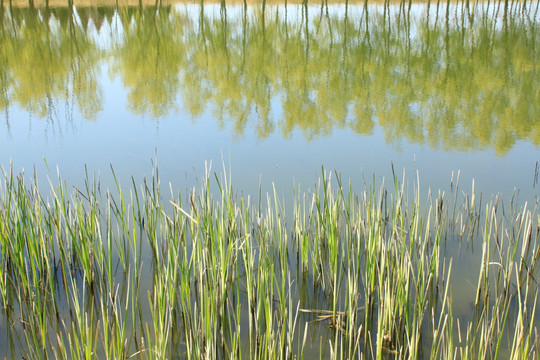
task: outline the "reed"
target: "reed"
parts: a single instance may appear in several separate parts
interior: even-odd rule
[[[191,191],[181,192],[169,186],[169,198],[163,193],[157,168],[151,177],[125,191],[117,180],[115,189],[102,192],[99,178],[87,176],[84,186],[70,190],[60,176],[44,191],[39,187],[36,174],[29,181],[23,172],[3,171],[0,198],[0,297],[3,319],[12,342],[7,350],[6,357],[48,358],[164,359],[180,353],[181,358],[305,358],[315,353],[336,358],[535,358],[539,345],[536,323],[538,295],[539,217],[537,208],[520,207],[514,199],[506,206],[496,195],[483,205],[481,196],[473,193],[457,196],[457,181],[452,179],[451,196],[439,191],[420,194],[419,175],[410,190],[405,174],[400,180],[394,171],[392,186],[374,182],[356,193],[351,183],[345,185],[339,175],[322,169],[321,176],[310,193],[296,185],[292,204],[281,199],[277,188],[254,203],[250,196],[237,196],[228,170],[216,174],[208,167],[204,176]],[[452,294],[463,291],[465,281],[452,272],[464,262],[459,255],[474,262],[476,284],[467,301],[472,305],[467,313]]]

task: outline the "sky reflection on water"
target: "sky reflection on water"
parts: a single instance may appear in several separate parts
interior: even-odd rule
[[[286,195],[295,181],[308,188],[319,174],[321,165],[336,170],[362,188],[364,178],[390,176],[392,162],[397,169],[406,168],[412,181],[418,169],[423,188],[447,188],[452,172],[461,171],[464,186],[469,187],[475,177],[477,190],[489,194],[500,192],[509,197],[517,186],[523,199],[533,201],[538,191],[532,186],[540,141],[538,51],[536,32],[538,20],[529,16],[505,17],[503,8],[479,6],[463,18],[464,7],[460,7],[413,5],[407,18],[398,5],[391,7],[389,16],[379,5],[361,6],[331,5],[327,7],[291,5],[266,7],[264,17],[259,7],[230,6],[223,10],[219,5],[182,5],[160,8],[77,8],[71,13],[65,9],[3,9],[2,50],[3,137],[0,162],[6,167],[12,160],[15,169],[35,167],[45,174],[44,157],[51,168],[57,164],[63,177],[75,184],[83,181],[85,163],[90,171],[100,172],[106,185],[111,183],[109,163],[125,182],[150,173],[156,153],[162,180],[182,186],[194,171],[201,175],[206,160],[221,168],[221,161],[230,162],[236,185],[247,193],[256,193],[261,178],[265,186],[275,181]]]

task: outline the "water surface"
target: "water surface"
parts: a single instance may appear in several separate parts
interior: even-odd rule
[[[205,161],[230,162],[236,184],[248,192],[256,191],[261,177],[264,183],[277,182],[285,192],[295,181],[311,185],[323,164],[360,183],[363,175],[389,175],[391,160],[397,168],[420,172],[422,184],[434,188],[446,187],[453,172],[461,171],[462,180],[468,187],[474,177],[478,191],[510,195],[517,186],[525,199],[532,200],[536,194],[532,187],[540,140],[538,51],[536,5],[504,7],[504,3],[450,4],[433,3],[405,5],[346,5],[230,6],[189,4],[155,7],[2,8],[0,47],[2,134],[0,162],[6,167],[11,160],[15,168],[46,170],[42,158],[53,168],[58,165],[64,178],[78,184],[83,176],[84,164],[107,180],[111,163],[122,178],[150,173],[152,159],[157,158],[164,182],[182,183],[194,171],[201,172]]]
[[[425,197],[429,188],[447,190],[459,171],[462,191],[469,193],[474,189],[489,198],[499,192],[507,202],[517,190],[517,204],[536,203],[538,192],[535,175],[540,157],[540,86],[538,24],[538,3],[399,3],[383,5],[367,4],[252,5],[186,4],[139,6],[2,7],[0,17],[0,165],[30,172],[35,168],[39,177],[55,176],[56,168],[69,185],[83,185],[86,172],[100,174],[103,187],[115,187],[110,165],[123,185],[131,186],[131,175],[138,181],[151,174],[157,161],[162,183],[182,188],[204,172],[205,162],[213,162],[213,169],[229,168],[235,190],[256,196],[259,186],[268,191],[274,183],[288,210],[294,183],[308,190],[321,174],[321,166],[341,173],[355,191],[392,176],[392,168],[406,172],[411,195],[418,170],[421,192]],[[463,294],[473,291],[481,253],[466,253],[456,267],[456,316],[467,318],[471,299]],[[325,329],[314,331],[311,347],[318,352],[318,337]],[[298,290],[298,298],[316,303],[319,298],[304,299],[309,292]],[[449,249],[447,256],[458,256],[458,249]]]

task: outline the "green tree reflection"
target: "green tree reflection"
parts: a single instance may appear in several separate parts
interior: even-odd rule
[[[309,139],[330,134],[334,128],[347,127],[358,133],[371,133],[376,123],[382,127],[388,141],[396,144],[404,139],[438,148],[466,150],[493,148],[499,153],[506,153],[517,140],[529,141],[538,146],[538,91],[535,86],[540,80],[535,66],[537,55],[534,22],[514,20],[512,27],[499,28],[494,17],[480,12],[481,21],[465,24],[456,23],[445,17],[454,12],[441,9],[441,15],[435,20],[408,19],[406,12],[390,17],[387,12],[363,17],[363,23],[335,17],[317,16],[305,23],[287,23],[279,12],[267,13],[264,23],[260,13],[242,19],[236,24],[202,14],[200,21],[204,26],[183,30],[193,34],[184,45],[191,57],[186,83],[192,84],[190,96],[184,98],[196,115],[202,111],[201,99],[216,109],[215,115],[221,122],[232,121],[236,132],[242,135],[250,117],[255,121],[258,136],[265,137],[277,129],[287,137],[297,128]],[[282,115],[272,118],[272,99],[280,99]],[[415,33],[411,34],[411,23],[418,23]],[[466,19],[474,19],[473,12]]]
[[[70,86],[83,117],[91,118],[102,108],[98,69],[99,59],[108,59],[112,76],[119,76],[127,92],[128,108],[136,114],[160,117],[175,111],[179,100],[194,120],[208,110],[212,112],[219,126],[229,125],[237,136],[244,136],[247,128],[253,128],[260,139],[277,132],[287,138],[299,130],[307,140],[329,135],[336,129],[349,129],[359,134],[371,134],[378,125],[389,142],[398,145],[403,141],[428,145],[437,148],[465,151],[490,148],[500,154],[506,153],[520,140],[540,146],[540,77],[537,65],[539,51],[537,31],[538,22],[533,10],[516,4],[509,10],[502,5],[470,6],[465,2],[431,4],[426,8],[439,12],[412,13],[409,6],[402,6],[395,12],[388,7],[347,9],[344,15],[331,15],[324,1],[320,7],[308,7],[306,3],[296,12],[284,7],[242,7],[237,11],[200,6],[197,13],[165,7],[78,8],[80,22],[75,23],[73,15],[67,8],[39,12],[31,8],[18,10],[8,19],[3,17],[0,55],[2,87],[0,97],[0,107],[15,102],[41,116],[47,116],[51,99],[61,97]],[[116,13],[122,29],[120,37],[114,29],[110,33],[111,47],[100,52],[92,40],[91,23],[97,31],[114,19]],[[50,25],[56,21],[62,26],[53,29]]]
[[[3,65],[2,76],[8,78],[7,87],[3,84],[3,93],[12,92],[11,99],[28,111],[42,118],[51,118],[58,100],[63,99],[76,106],[85,119],[94,119],[102,107],[98,71],[96,66],[101,55],[95,44],[89,38],[81,27],[75,23],[73,11],[66,9],[37,9],[31,7],[10,10],[10,21],[4,21],[2,29],[2,59]]]
[[[128,104],[130,110],[140,115],[149,114],[155,117],[164,116],[175,107],[176,96],[179,92],[179,82],[178,75],[186,60],[183,47],[179,40],[182,35],[181,16],[171,16],[170,7],[148,8],[121,8],[118,13],[124,28],[124,35],[120,42],[114,45],[111,68],[112,73],[120,76],[128,92]]]
[[[8,50],[10,45],[9,26],[7,22],[5,11],[3,5],[0,9],[0,84],[0,111],[7,112],[10,102],[10,85],[12,82],[11,72],[9,70],[9,62],[10,54]],[[9,123],[6,124],[9,128]]]

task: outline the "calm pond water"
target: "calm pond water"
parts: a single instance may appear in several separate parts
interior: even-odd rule
[[[409,7],[369,5],[293,5],[258,7],[182,4],[159,7],[2,8],[0,45],[0,135],[0,164],[30,171],[35,167],[40,174],[46,173],[45,158],[53,175],[57,165],[63,178],[75,185],[83,180],[85,163],[90,172],[100,172],[104,182],[110,181],[110,163],[123,180],[151,173],[153,158],[158,160],[163,182],[184,185],[186,176],[202,172],[206,160],[219,169],[223,158],[231,168],[236,187],[255,193],[262,178],[263,186],[275,181],[283,192],[289,191],[294,181],[310,186],[319,174],[321,164],[360,184],[363,176],[389,176],[392,161],[397,169],[406,169],[414,180],[418,169],[423,188],[447,188],[452,172],[460,171],[462,182],[469,188],[474,177],[476,190],[489,194],[500,192],[507,196],[518,187],[522,200],[532,200],[538,194],[533,187],[536,161],[540,160],[540,75],[537,66],[539,51],[535,6],[496,4],[413,4]]]
[[[83,184],[86,171],[100,174],[103,187],[115,187],[110,165],[125,186],[151,174],[156,161],[162,182],[182,189],[203,173],[207,161],[219,172],[223,162],[232,176],[234,188],[246,194],[257,194],[260,184],[265,191],[275,182],[279,195],[288,200],[296,183],[308,190],[320,175],[321,167],[339,172],[356,190],[392,174],[391,167],[407,173],[407,185],[413,189],[417,170],[423,195],[429,188],[449,190],[452,174],[460,173],[462,190],[481,192],[488,196],[499,193],[508,201],[517,188],[519,203],[536,203],[540,188],[536,185],[540,148],[540,52],[538,3],[461,3],[383,4],[330,4],[249,6],[181,3],[167,6],[19,7],[0,7],[0,165],[29,173],[35,169],[40,177],[59,175],[71,185]],[[463,294],[456,292],[457,313],[466,312],[471,300],[458,301]],[[461,278],[474,271],[466,265],[454,271]],[[464,264],[477,264],[465,255]]]

